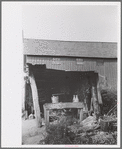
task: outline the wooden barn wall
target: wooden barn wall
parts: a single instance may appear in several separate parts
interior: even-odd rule
[[[82,58],[84,59],[76,58],[59,58],[45,57],[41,57],[27,56],[27,60],[26,63],[29,63],[34,65],[36,64],[43,65],[41,64],[46,64],[46,68],[49,69],[53,69],[69,71],[94,71],[99,73],[99,80],[101,83],[104,79],[106,76],[108,85],[116,88],[117,84],[117,60],[115,59],[102,59],[102,63],[99,64],[99,60],[101,59],[96,59]]]

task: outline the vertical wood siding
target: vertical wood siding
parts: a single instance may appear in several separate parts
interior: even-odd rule
[[[108,81],[109,86],[115,87],[116,89],[117,83],[117,61],[113,59],[114,60],[104,59],[103,65],[97,65],[97,59],[91,59],[83,58],[83,64],[77,64],[76,58],[59,58],[58,62],[54,63],[52,57],[41,57],[27,56],[27,63],[34,64],[32,65],[38,64],[43,65],[41,64],[46,64],[46,68],[49,69],[63,70],[70,71],[94,71],[101,75],[101,76],[105,76],[107,79],[107,83]],[[101,77],[99,77],[99,80],[100,82],[104,79]]]

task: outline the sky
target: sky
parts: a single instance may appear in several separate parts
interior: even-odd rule
[[[82,41],[86,41],[115,42],[118,40],[118,36],[119,32],[118,28],[119,22],[119,12],[118,5],[103,5],[104,3],[101,5],[90,5],[90,3],[86,5],[80,5],[76,3],[75,4],[75,5],[70,3],[68,4],[60,4],[62,3],[54,4],[55,3],[47,4],[38,4],[38,6],[35,2],[35,4],[29,5],[27,4],[22,6],[22,22],[23,34],[24,38],[28,38],[45,39],[51,40]]]

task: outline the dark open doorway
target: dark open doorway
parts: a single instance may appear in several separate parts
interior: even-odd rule
[[[98,74],[92,71],[83,72],[71,71],[64,71],[60,70],[46,69],[46,65],[29,65],[30,70],[33,71],[37,87],[39,98],[39,102],[40,110],[43,114],[43,104],[48,103],[52,103],[51,98],[53,94],[58,94],[59,96],[59,102],[72,102],[74,93],[75,94],[77,94],[80,102],[84,102],[87,105],[86,110],[89,111],[90,109],[91,100],[92,94],[92,86],[96,87],[96,95],[97,93],[97,80]]]

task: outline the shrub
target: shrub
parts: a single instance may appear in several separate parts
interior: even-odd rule
[[[102,114],[107,114],[112,107],[116,104],[117,104],[117,94],[116,90],[110,89],[102,89],[101,92],[102,99],[103,103],[103,105],[101,109],[102,110]]]
[[[46,130],[48,134],[44,141],[46,145],[47,144],[70,144],[72,143],[67,133],[68,129],[67,131],[67,126],[69,126],[73,124],[74,122],[78,122],[77,121],[75,118],[71,118],[63,116],[62,116],[56,124],[49,124],[46,128]]]

